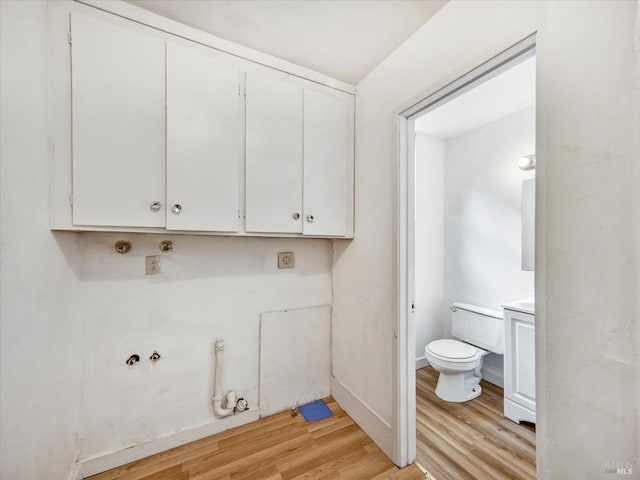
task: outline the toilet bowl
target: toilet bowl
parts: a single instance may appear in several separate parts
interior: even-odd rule
[[[449,402],[463,402],[471,400],[479,396],[482,391],[480,384],[483,359],[488,353],[504,354],[504,324],[501,312],[484,307],[463,303],[454,303],[450,308],[452,312],[452,335],[455,339],[442,339],[433,341],[425,347],[425,358],[434,369],[440,373],[435,392],[438,397]]]
[[[483,388],[479,385],[481,378],[480,369],[482,365],[483,357],[490,352],[456,340],[443,339],[432,342],[425,347],[425,356],[431,366],[440,373],[435,391],[438,397],[449,402],[463,402],[471,400],[481,394]]]

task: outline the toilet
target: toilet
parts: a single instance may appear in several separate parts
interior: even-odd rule
[[[450,308],[452,312],[452,335],[454,339],[446,339],[436,340],[428,344],[425,348],[425,356],[429,363],[439,374],[436,390],[436,395],[443,400],[450,402],[463,402],[471,400],[479,396],[482,391],[480,384],[483,359],[488,353],[504,354],[504,324],[502,312],[484,307],[463,303],[453,303]]]

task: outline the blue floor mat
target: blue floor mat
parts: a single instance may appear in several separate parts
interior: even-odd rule
[[[307,422],[320,420],[332,416],[333,414],[329,407],[326,404],[324,400],[317,400],[313,402],[299,407],[299,411]]]

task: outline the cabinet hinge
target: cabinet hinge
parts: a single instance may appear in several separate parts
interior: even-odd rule
[[[70,30],[68,33],[68,40],[69,44],[72,44],[72,34]]]
[[[72,206],[73,206],[73,195],[70,195],[69,198],[69,205]]]

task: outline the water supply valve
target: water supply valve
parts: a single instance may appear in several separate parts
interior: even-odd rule
[[[248,402],[247,400],[243,398],[239,398],[237,401],[235,409],[239,412],[242,412],[249,409]]]
[[[134,365],[140,361],[140,359],[139,355],[135,354],[133,354],[126,360],[126,364],[129,366],[133,366]]]

